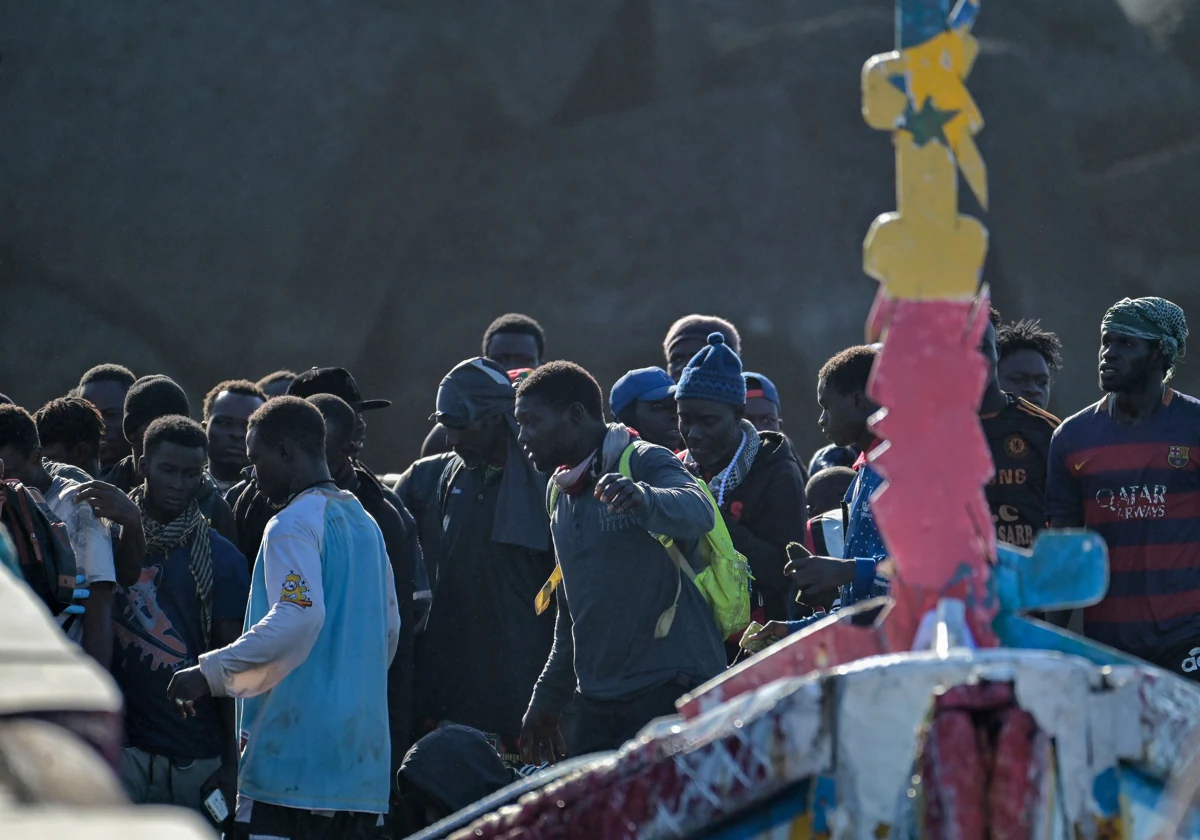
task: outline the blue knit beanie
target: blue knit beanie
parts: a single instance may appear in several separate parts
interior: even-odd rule
[[[714,332],[708,336],[708,346],[697,353],[684,370],[675,395],[678,400],[691,399],[707,400],[742,407],[746,404],[746,390],[741,361],[738,355],[726,345],[722,333]]]

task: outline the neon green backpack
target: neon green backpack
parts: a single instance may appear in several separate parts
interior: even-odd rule
[[[747,560],[734,546],[715,499],[704,482],[697,481],[713,508],[715,525],[699,542],[698,549],[705,566],[698,574],[671,537],[651,533],[663,546],[680,573],[674,603],[661,614],[656,624],[654,638],[661,638],[667,635],[673,623],[682,587],[682,578],[685,574],[699,589],[709,605],[722,639],[744,629],[750,622],[750,573]],[[535,598],[535,610],[540,615],[548,609],[553,592],[562,581],[562,571],[559,563]],[[622,453],[617,470],[622,476],[632,479],[630,464],[635,445],[631,443]],[[559,488],[551,483],[549,509],[552,514],[559,497]]]

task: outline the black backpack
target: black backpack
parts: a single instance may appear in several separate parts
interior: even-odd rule
[[[72,603],[77,575],[76,559],[65,524],[45,511],[29,488],[12,479],[0,480],[0,523],[7,528],[14,544],[25,581],[54,614],[58,615]]]

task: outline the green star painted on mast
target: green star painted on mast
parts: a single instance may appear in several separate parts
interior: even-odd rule
[[[903,117],[903,129],[908,131],[912,136],[917,147],[922,147],[931,140],[936,140],[944,146],[948,146],[948,142],[943,130],[945,125],[959,113],[957,110],[941,111],[931,104],[930,97],[926,97],[920,111],[914,111],[911,100],[906,107]]]

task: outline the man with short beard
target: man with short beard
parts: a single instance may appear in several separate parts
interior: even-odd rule
[[[412,503],[424,549],[437,558],[429,617],[416,645],[414,715],[420,732],[444,722],[464,724],[486,732],[509,762],[517,762],[521,719],[553,641],[554,617],[535,614],[532,600],[555,567],[546,508],[546,478],[539,474],[519,446],[514,416],[515,392],[509,373],[498,363],[481,357],[462,362],[446,375],[438,390],[434,419],[445,429],[453,452],[420,460],[401,477],[396,492]],[[436,483],[415,478],[417,472],[437,473]]]
[[[1188,331],[1183,309],[1162,298],[1148,297],[1114,303],[1102,320],[1098,379],[1104,398],[1061,423],[1051,442],[1047,483],[1047,514],[1052,527],[1086,527],[1096,530],[1108,544],[1110,583],[1105,599],[1084,611],[1085,635],[1194,680],[1200,679],[1196,648],[1200,647],[1200,400],[1169,388],[1177,363],[1185,356]]]

